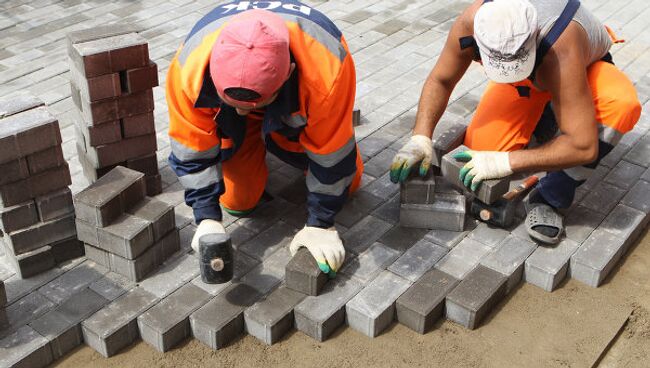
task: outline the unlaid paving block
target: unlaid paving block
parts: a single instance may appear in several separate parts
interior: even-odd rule
[[[126,161],[126,166],[131,169],[144,173],[146,178],[148,177],[155,176],[159,174],[158,161],[156,154],[151,154],[141,157],[133,158]],[[149,134],[153,132],[147,131],[142,134]],[[148,190],[148,196],[153,196],[149,192]],[[122,119],[123,123],[126,119]]]
[[[0,163],[5,163],[46,149],[61,144],[61,136],[57,119],[44,107],[38,107],[18,113],[0,119]]]
[[[159,242],[148,248],[140,255],[133,259],[124,258],[116,254],[109,252],[110,262],[110,270],[125,276],[135,282],[141,281],[159,265],[164,261],[162,242]]]
[[[127,138],[117,142],[93,147],[86,147],[86,151],[85,160],[95,169],[97,169],[113,165],[118,165],[132,158],[149,155],[157,150],[156,134],[149,134],[130,138]]]
[[[0,340],[0,349],[3,353],[0,356],[0,365],[8,367],[17,367],[32,368],[45,367],[53,361],[52,353],[50,349],[48,340],[39,334],[29,326],[23,326],[10,335]]]
[[[434,204],[401,204],[400,209],[400,225],[407,227],[456,231],[464,231],[466,204],[466,200],[464,196],[460,194],[436,194]]]
[[[581,205],[589,209],[605,214],[609,213],[616,206],[619,201],[625,194],[626,190],[605,182],[599,182],[586,196],[582,201]]]
[[[297,291],[303,294],[316,296],[320,291],[328,280],[328,276],[321,271],[316,261],[307,248],[301,248],[286,265],[285,274],[285,280],[286,288]]]
[[[483,266],[479,265],[455,288],[449,293],[446,299],[446,315],[448,319],[464,326],[470,329],[475,329],[498,302],[503,299],[506,293],[506,289],[507,277],[498,272]]]
[[[621,160],[609,173],[604,179],[604,181],[623,189],[629,190],[636,182],[645,171],[646,169],[645,167],[633,164],[623,160]]]
[[[480,262],[480,264],[501,273],[507,277],[506,294],[519,284],[523,276],[524,262],[537,247],[537,243],[522,239],[513,235],[509,235],[489,254],[484,257]]]
[[[395,317],[395,301],[413,284],[408,280],[403,278],[388,271],[384,271],[372,281],[346,304],[346,321],[350,327],[364,334],[369,337],[375,337],[388,327]]]
[[[268,293],[280,284],[285,277],[285,270],[288,263],[291,259],[291,256],[287,247],[282,247],[254,268],[247,273],[241,278],[241,282],[253,287],[261,294],[264,295]]]
[[[246,308],[252,305],[259,299],[260,295],[255,289],[245,284],[232,284],[208,303],[190,315],[190,321],[194,337],[208,346],[215,350],[222,348],[239,335],[244,332],[244,320],[243,313]]]
[[[8,260],[12,264],[14,272],[21,278],[28,278],[54,267],[54,258],[52,254],[52,248],[49,246],[44,246],[21,254],[16,256],[12,256],[10,247],[6,246],[6,242],[4,242]]]
[[[594,229],[598,227],[605,217],[605,214],[596,211],[585,207],[579,204],[571,209],[564,219],[566,237],[580,244],[584,242]]]
[[[441,134],[436,136],[433,140],[433,164],[438,167],[441,167],[441,163],[444,155],[455,149],[463,144],[467,127],[465,124],[457,123],[450,126]]]
[[[46,222],[40,222],[27,228],[5,234],[3,239],[13,255],[18,255],[26,253],[58,241],[70,238],[76,234],[73,214],[68,216]]]
[[[84,250],[86,258],[96,263],[105,267],[110,268],[110,254],[106,251],[86,243],[84,243]]]
[[[278,221],[277,224],[263,231],[237,248],[237,250],[241,251],[261,261],[269,257],[282,247],[287,248],[297,231],[294,227],[287,224],[282,221]]]
[[[4,118],[18,113],[38,107],[44,105],[43,101],[37,97],[30,93],[19,93],[0,100],[0,118]]]
[[[647,226],[649,218],[646,213],[625,205],[619,204],[612,210],[598,228],[615,234],[624,240],[624,253],[636,241]]]
[[[100,178],[95,182],[74,197],[75,211],[77,218],[97,227],[102,227],[106,226],[116,219],[128,208],[140,202],[145,196],[145,190],[144,175],[139,172],[118,166]]]
[[[59,264],[84,255],[84,244],[80,241],[79,241],[76,236],[70,238],[55,242],[50,245],[52,249],[52,255],[56,264]]]
[[[128,69],[125,73],[126,89],[129,93],[143,91],[155,87],[159,85],[158,76],[158,69],[156,63],[150,60],[147,66],[140,68]]]
[[[570,259],[580,245],[572,240],[565,238],[561,242],[554,246],[540,246],[526,259],[525,263],[524,278],[526,282],[537,286],[551,293],[565,278],[568,272]]]
[[[441,318],[444,314],[445,300],[446,296],[455,288],[459,281],[453,277],[443,272],[436,269],[431,269],[426,273],[397,299],[396,304],[396,311],[397,319],[400,323],[421,334],[428,332],[433,326],[435,322]]]
[[[85,289],[93,282],[97,280],[107,273],[108,269],[91,261],[86,261],[40,288],[39,292],[55,303],[60,304],[76,293]]]
[[[492,248],[476,241],[476,240],[465,238],[434,266],[436,268],[460,280],[464,279],[467,274],[478,265],[481,259],[486,255],[492,251]]]
[[[410,178],[400,184],[400,204],[433,204],[435,200],[435,190],[436,182],[434,177],[430,172],[428,176],[422,177],[417,175]]]
[[[191,335],[191,331],[189,317],[192,313],[205,304],[212,298],[212,295],[191,283],[184,285],[147,311],[140,315],[137,320],[140,333],[143,340],[151,345],[157,350],[161,352],[166,352]]]
[[[510,177],[493,180],[487,180],[483,181],[475,193],[478,199],[487,204],[492,204],[500,198],[509,190],[510,181]],[[444,156],[441,163],[441,168],[443,176],[451,183],[460,188],[466,190],[466,188],[459,178],[460,171],[465,164],[465,162],[458,161],[453,158],[453,156],[457,151],[458,153],[469,149],[464,146],[460,146],[455,149]]]
[[[39,216],[41,221],[48,221],[57,219],[73,213],[74,209],[71,191],[68,187],[64,189],[41,196],[36,198],[35,201],[38,211]]]
[[[10,207],[0,207],[0,230],[7,233],[19,230],[35,224],[39,221],[38,211],[34,201],[32,200]]]
[[[1,186],[0,187],[0,206],[11,206],[25,202],[39,196],[68,187],[71,183],[70,171],[67,163],[56,168],[39,173],[22,180]]]
[[[272,345],[283,337],[294,325],[294,315],[293,310],[306,296],[305,294],[291,289],[284,286],[281,286],[266,297],[245,310],[244,317],[246,332],[262,341],[268,345]]]
[[[595,229],[578,250],[571,256],[570,269],[571,277],[592,287],[597,287],[601,285],[604,280],[622,256],[624,252],[625,239],[621,239],[619,235],[609,232],[603,229]]]
[[[57,360],[83,343],[83,339],[80,324],[68,321],[58,310],[52,310],[29,324],[29,327],[33,328],[38,334],[46,338],[48,342],[48,348],[51,352],[53,360]]]
[[[363,287],[361,283],[355,280],[339,276],[333,280],[327,283],[320,296],[308,296],[294,308],[295,325],[297,329],[309,336],[321,342],[327,339],[345,320],[345,304],[355,296]]]
[[[623,198],[620,203],[636,209],[648,214],[650,213],[650,182],[643,180],[639,180],[628,192]],[[650,168],[645,172],[650,174]],[[650,180],[650,177],[647,179]]]
[[[416,282],[420,277],[430,269],[441,259],[447,254],[449,250],[443,246],[437,245],[426,240],[422,239],[405,252],[404,254],[388,267],[388,270],[412,282]]]
[[[347,259],[339,273],[349,277],[365,285],[372,280],[383,271],[399,257],[402,253],[377,242],[371,246],[357,257]]]
[[[90,28],[74,31],[66,34],[66,41],[69,46],[73,44],[81,43],[104,38],[132,33],[136,33],[142,30],[132,23],[113,23],[113,24],[97,26]]]
[[[75,131],[77,142],[80,146],[82,142],[87,147],[96,147],[118,142],[122,139],[122,130],[120,120],[111,120],[97,124],[88,123],[83,116],[78,112],[74,111],[72,117],[75,127]]]
[[[381,237],[386,232],[393,226],[389,223],[384,221],[374,217],[375,216],[368,216],[357,223],[342,235],[342,239],[346,250],[350,251],[356,254],[360,254]]]
[[[642,139],[637,142],[624,157],[624,160],[632,163],[638,165],[645,167],[650,167],[650,135],[645,135]]]
[[[98,247],[121,257],[129,259],[134,259],[140,255],[154,244],[154,240],[152,226],[151,222],[142,218],[127,214],[123,214],[109,225],[98,229]]]
[[[28,165],[30,174],[32,176],[63,165],[66,162],[63,153],[61,145],[56,145],[52,147],[29,155],[26,158]]]
[[[239,282],[241,278],[257,266],[261,262],[251,257],[242,252],[235,251],[233,255],[234,264],[233,279],[229,282],[222,284],[207,284],[202,281],[200,275],[193,279],[192,283],[214,296],[218,295],[232,284]],[[198,258],[196,261],[198,266]]]
[[[82,329],[85,343],[104,356],[109,357],[114,355],[122,349],[128,346],[139,336],[136,318],[155,304],[159,300],[152,294],[147,292],[141,288],[136,287],[117,299],[82,322]]]
[[[69,54],[71,59],[84,76],[88,78],[129,69],[147,66],[149,59],[147,41],[136,33],[129,33],[101,38],[84,42],[80,42],[72,44],[72,48]]]
[[[198,259],[194,256],[187,254],[181,257],[170,260],[149,277],[143,281],[139,283],[139,286],[160,298],[163,298],[170,294],[183,285],[189,282],[200,273]]]
[[[75,63],[69,63],[70,71],[70,83],[79,90],[79,93],[82,100],[88,102],[92,102],[120,96],[122,89],[119,72],[110,73],[89,77],[84,76],[84,74]]]
[[[27,178],[30,174],[28,164],[26,158],[21,158],[13,160],[0,164],[0,172],[4,173],[0,179],[0,185],[1,185],[21,180]]]

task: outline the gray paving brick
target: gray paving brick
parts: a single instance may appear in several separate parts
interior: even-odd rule
[[[375,217],[392,224],[396,224],[399,222],[400,202],[400,195],[395,195],[387,201],[370,213]]]
[[[469,274],[465,280],[461,281],[459,285],[450,292],[446,299],[446,309],[447,319],[460,324],[470,329],[475,329],[498,302],[505,296],[505,292],[507,280],[505,276],[498,272],[480,265]]]
[[[148,221],[152,223],[152,228],[154,241],[158,241],[176,226],[174,212],[174,207],[164,202],[148,197],[127,211],[129,213],[137,217]]]
[[[400,323],[421,334],[424,334],[432,329],[433,325],[444,315],[445,299],[449,292],[455,288],[459,281],[451,276],[445,273],[435,269],[431,269],[426,273],[397,299],[396,304],[396,311],[397,319]]]
[[[84,247],[83,243],[78,240],[76,236],[70,238],[59,241],[51,244],[52,251],[52,255],[56,264],[60,264],[83,256],[84,254]]]
[[[418,242],[405,252],[404,254],[388,267],[388,270],[412,282],[415,282],[441,259],[447,254],[449,250],[442,246],[435,244],[423,239]]]
[[[357,294],[363,288],[362,284],[357,281],[340,276],[327,284],[320,296],[308,296],[294,308],[295,325],[298,330],[315,339],[322,342],[328,338],[345,320],[345,304]]]
[[[433,175],[431,173],[425,177],[415,176],[411,177],[407,181],[400,184],[400,204],[433,204],[437,198],[435,194],[436,181]]]
[[[123,213],[125,209],[145,198],[144,175],[139,172],[122,167],[117,167],[103,176],[90,186],[74,196],[75,211],[77,218],[95,226],[102,227],[106,226],[116,219]]]
[[[435,200],[433,204],[401,204],[400,211],[400,222],[401,226],[428,229],[435,229],[455,231],[461,231],[464,229],[465,217],[465,196],[458,194],[436,194]]]
[[[109,271],[108,269],[91,261],[85,261],[71,270],[65,273],[59,277],[40,288],[39,292],[57,304],[60,304],[76,293],[86,288],[90,284],[100,278]]]
[[[66,34],[66,42],[69,48],[73,44],[81,43],[95,40],[103,38],[121,35],[138,32],[141,30],[135,24],[123,22],[124,23],[118,23],[107,25],[102,25],[71,32]]]
[[[604,218],[605,214],[589,209],[581,205],[578,205],[571,209],[564,219],[566,237],[580,244],[584,242],[594,229],[598,227]]]
[[[368,174],[374,177],[380,177],[386,173],[387,173],[390,168],[391,163],[397,152],[391,149],[384,149],[369,160],[364,165],[364,173]]]
[[[87,259],[107,268],[110,268],[110,254],[106,251],[88,244],[84,243],[84,251]]]
[[[10,277],[4,280],[7,297],[9,303],[13,303],[31,293],[35,290],[61,275],[64,271],[60,268],[56,267],[34,276],[27,279],[22,279],[17,275],[14,274]]]
[[[628,190],[633,186],[646,169],[645,167],[633,164],[626,161],[622,160],[614,167],[604,179],[604,181],[614,185],[620,188]]]
[[[515,288],[523,278],[524,263],[529,256],[537,249],[537,244],[531,241],[522,239],[513,235],[511,235],[506,238],[489,254],[484,257],[480,262],[480,264],[501,273],[507,277],[506,294]]]
[[[464,279],[467,274],[478,265],[481,259],[493,250],[492,248],[469,238],[465,238],[459,243],[444,257],[437,263],[434,267],[460,280]]]
[[[625,154],[630,150],[631,146],[626,144],[622,144],[619,142],[598,164],[611,168],[615,167],[617,163],[619,163]]]
[[[124,214],[117,218],[109,225],[98,229],[98,247],[109,252],[128,259],[134,259],[143,253],[154,244],[152,225],[150,221],[132,215]]]
[[[285,247],[287,248],[297,231],[295,228],[279,220],[274,226],[263,231],[237,248],[237,250],[241,251],[259,260],[264,260],[281,248]]]
[[[287,264],[285,271],[285,280],[286,288],[308,295],[317,296],[320,291],[328,280],[328,276],[321,271],[316,261],[307,248],[301,248],[292,258]]]
[[[599,182],[587,195],[583,200],[581,204],[586,208],[605,214],[610,212],[624,195],[626,191],[613,185],[603,182]]]
[[[159,265],[164,261],[162,242],[159,242],[150,247],[137,257],[133,259],[124,258],[116,254],[109,252],[110,262],[110,270],[126,277],[135,282],[141,281]]]
[[[14,271],[19,277],[24,279],[31,277],[54,267],[54,259],[52,253],[52,248],[49,246],[44,246],[21,254],[16,256],[11,255],[12,250],[3,239],[0,242],[4,244],[5,253],[7,254],[7,258],[12,266]]]
[[[411,286],[411,282],[389,271],[384,271],[372,281],[346,304],[346,319],[349,326],[369,337],[375,337],[388,327],[395,317],[395,303],[397,298]]]
[[[49,300],[40,293],[34,292],[36,293],[31,293],[7,306],[6,310],[9,327],[0,332],[0,337],[5,336],[5,334],[11,332],[32,321],[44,314],[56,306]]]
[[[155,296],[138,287],[132,290],[117,299],[82,322],[82,328],[84,340],[87,344],[105,357],[109,357],[114,355],[125,347],[130,345],[138,336],[137,317],[155,304],[158,300]]]
[[[261,294],[264,295],[268,293],[280,284],[285,277],[285,269],[291,258],[288,247],[282,247],[263,261],[262,263],[258,265],[247,273],[241,278],[241,282],[253,287]]]
[[[168,295],[197,276],[200,272],[197,258],[187,254],[175,259],[171,259],[153,274],[138,284],[140,287],[160,298],[162,298]]]
[[[646,214],[650,214],[650,182],[643,180],[639,180],[628,192],[622,199],[620,203],[630,207],[634,208],[643,212]],[[646,172],[650,174],[650,169]]]
[[[257,207],[250,217],[244,218],[239,218],[235,223],[242,225],[257,234],[276,224],[278,218],[285,214],[287,212],[293,209],[288,203],[290,203],[280,198],[275,198],[272,200],[268,201]]]
[[[38,107],[43,105],[43,101],[33,95],[29,93],[20,93],[8,98],[3,98],[0,102],[0,118],[4,118],[18,113]]]
[[[384,199],[365,191],[357,191],[349,197],[340,213],[338,213],[336,217],[336,222],[341,224],[348,228],[350,228],[365,217],[377,207],[384,202]]]
[[[375,243],[357,257],[347,259],[339,273],[349,277],[365,285],[375,278],[379,274],[400,257],[401,252],[395,250],[380,243]]]
[[[52,353],[48,344],[48,340],[40,335],[29,326],[23,326],[12,334],[0,340],[0,349],[4,352],[0,358],[0,365],[10,367],[23,367],[27,368],[38,367],[44,367],[50,364],[53,360]]]
[[[571,277],[590,286],[595,287],[600,286],[622,256],[624,251],[624,246],[625,240],[620,238],[620,236],[601,229],[596,229],[573,255],[570,262],[570,271]]]
[[[271,345],[280,340],[294,325],[294,315],[293,310],[307,295],[284,286],[281,286],[270,294],[264,299],[247,308],[244,313],[245,328],[248,333],[268,345]]]
[[[83,339],[80,324],[68,321],[58,310],[52,310],[43,316],[30,323],[29,327],[33,328],[38,334],[46,338],[48,342],[48,348],[51,352],[53,360],[57,360],[83,343]]]
[[[579,244],[572,240],[565,238],[560,243],[555,246],[539,246],[525,261],[524,279],[528,283],[538,286],[546,291],[551,292],[564,280],[567,275],[571,257],[579,247]]]
[[[171,349],[183,340],[191,335],[191,331],[189,317],[192,313],[205,304],[212,298],[212,295],[206,292],[193,284],[189,283],[179,288],[159,303],[138,317],[137,322],[142,339],[160,352],[165,352]]]
[[[425,234],[424,239],[436,244],[443,246],[449,249],[453,248],[463,239],[469,234],[469,231],[464,231],[456,232],[458,231],[440,230],[431,230]]]
[[[457,123],[450,126],[443,132],[435,137],[434,138],[433,143],[434,153],[432,162],[436,166],[441,167],[442,160],[444,155],[450,152],[463,144],[464,139],[467,126],[461,123]]]
[[[69,188],[65,188],[62,190],[58,191],[36,198],[35,201],[38,209],[38,213],[41,221],[48,221],[57,219],[73,213],[74,210],[71,192]]]
[[[393,226],[390,224],[373,216],[367,216],[352,227],[341,237],[346,250],[353,252],[355,254],[360,254],[376,241]]]
[[[123,276],[113,272],[109,272],[102,277],[89,285],[89,288],[108,300],[113,301],[128,291],[135,287],[135,283]]]
[[[642,166],[646,168],[650,166],[650,135],[647,135],[640,140],[640,141],[636,143],[624,157],[624,160],[634,164]]]
[[[198,276],[192,280],[192,283],[214,296],[217,295],[232,284],[237,282],[245,275],[257,266],[261,262],[251,257],[242,252],[235,251],[233,255],[234,263],[233,280],[227,283],[221,284],[207,284],[202,281],[200,276]],[[197,263],[198,265],[198,258]]]
[[[6,234],[3,238],[7,246],[11,249],[11,253],[15,255],[19,255],[42,247],[57,241],[67,239],[75,235],[74,216],[70,215],[62,218],[46,222],[40,222],[27,228],[16,231]]]
[[[475,194],[478,199],[485,203],[489,204],[493,203],[509,190],[510,181],[510,177],[506,177],[498,180],[486,180],[482,182]],[[442,174],[449,182],[462,189],[469,190],[460,181],[459,176],[460,170],[466,163],[455,160],[452,156],[457,152],[468,150],[468,148],[464,146],[460,146],[455,149],[444,156],[441,165]]]
[[[620,204],[612,210],[598,228],[615,234],[617,234],[624,242],[624,253],[636,241],[647,226],[650,217],[645,213],[636,209]]]
[[[641,177],[640,179],[644,180],[645,181],[650,182],[650,168],[648,169],[647,169]]]
[[[496,248],[509,234],[509,232],[503,229],[484,223],[480,223],[477,227],[469,233],[468,237],[472,239],[482,243],[492,248]]]
[[[235,338],[244,332],[244,310],[255,303],[259,299],[260,295],[255,289],[245,284],[231,284],[224,291],[202,307],[190,315],[190,321],[194,337],[209,347],[215,350],[223,348]]]

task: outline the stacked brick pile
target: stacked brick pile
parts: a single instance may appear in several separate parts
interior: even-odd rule
[[[145,276],[155,269],[180,248],[179,232],[176,227],[173,207],[163,202],[146,196],[145,177],[141,172],[118,166],[106,174],[74,197],[74,205],[76,216],[76,223],[79,239],[85,243],[85,251],[88,258],[135,282],[143,280]]]
[[[52,268],[57,263],[83,255],[83,248],[76,238],[72,200],[70,189],[71,179],[69,168],[64,158],[61,146],[61,136],[57,119],[48,112],[41,101],[31,95],[24,94],[3,100],[0,104],[0,229],[3,236],[0,241],[4,247],[7,258],[13,265],[19,277],[26,278]]]
[[[107,26],[68,34],[68,52],[70,60],[70,81],[72,98],[77,108],[75,122],[79,160],[89,181],[93,182],[118,165],[127,167],[145,173],[147,193],[152,196],[162,192],[161,179],[158,168],[156,153],[157,145],[153,111],[154,107],[152,88],[158,85],[158,74],[157,65],[149,59],[148,43],[129,26]]]

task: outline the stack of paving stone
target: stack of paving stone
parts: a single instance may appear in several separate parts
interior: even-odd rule
[[[106,174],[74,197],[74,205],[76,216],[76,223],[79,239],[85,243],[86,257],[135,282],[139,282],[180,248],[179,230],[176,228],[174,210],[171,205],[146,196],[144,173],[118,166]]]
[[[147,194],[152,196],[162,192],[161,177],[159,173],[156,153],[157,145],[153,111],[154,107],[152,88],[158,85],[158,74],[157,65],[149,59],[148,45],[145,39],[138,35],[131,26],[115,25],[74,32],[68,35],[68,52],[70,60],[70,80],[72,98],[78,110],[75,119],[78,156],[85,175],[92,183],[116,166],[123,166],[145,173]]]
[[[0,102],[0,175],[0,231],[6,255],[19,277],[26,278],[52,268],[56,264],[83,255],[83,248],[76,238],[71,192],[68,186],[72,183],[69,168],[64,158],[61,146],[61,136],[57,119],[49,113],[40,100],[28,94],[21,94]]]

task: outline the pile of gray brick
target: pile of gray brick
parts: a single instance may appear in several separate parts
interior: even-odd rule
[[[76,238],[71,190],[67,187],[71,184],[70,172],[61,147],[61,136],[57,119],[49,113],[40,100],[28,94],[20,94],[0,101],[0,174],[0,231],[4,252],[18,275],[23,278],[27,278],[49,269],[62,262],[83,255],[83,248]]]
[[[79,240],[83,240],[87,258],[135,282],[141,281],[180,248],[180,237],[175,222],[174,208],[169,204],[150,197],[146,197],[145,176],[140,172],[119,166],[106,174],[74,197],[74,207],[76,215],[76,224]]]
[[[157,145],[154,121],[154,102],[152,88],[159,85],[157,65],[149,59],[148,43],[130,25],[113,25],[78,31],[67,35],[70,72],[70,82],[72,99],[76,107],[74,121],[77,140],[77,150],[84,174],[91,183],[118,165],[127,167],[144,173],[148,195],[153,196],[162,192],[162,184],[156,155]]]

